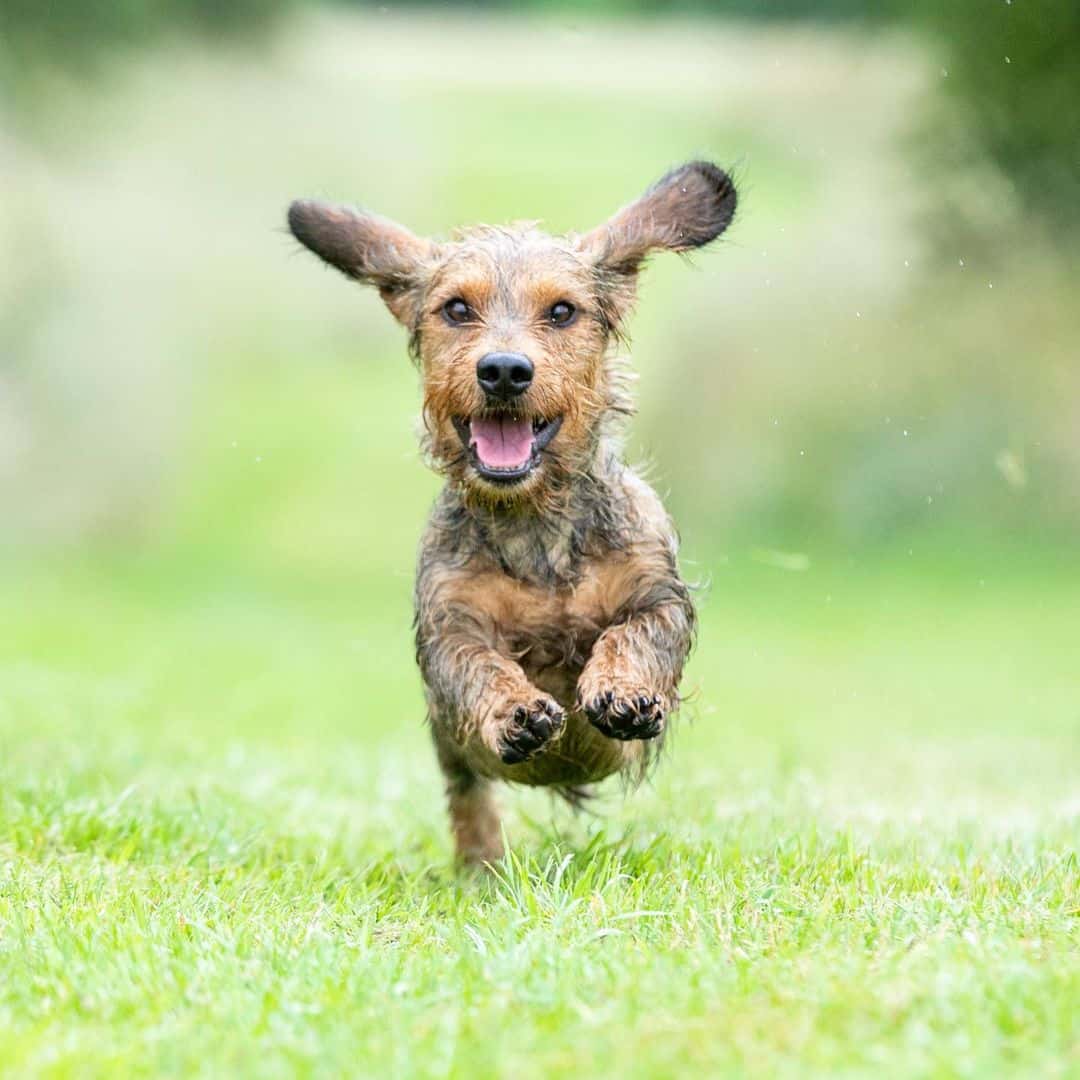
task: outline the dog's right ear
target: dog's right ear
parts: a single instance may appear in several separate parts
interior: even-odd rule
[[[375,286],[394,316],[407,327],[414,328],[418,317],[422,290],[436,250],[434,243],[417,236],[403,226],[379,216],[345,206],[306,199],[293,201],[288,210],[288,223],[291,233],[308,249],[352,279]]]

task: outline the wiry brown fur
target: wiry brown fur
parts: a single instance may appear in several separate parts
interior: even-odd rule
[[[304,200],[290,206],[289,226],[300,241],[352,278],[374,285],[410,334],[410,347],[423,372],[425,448],[431,464],[447,478],[420,546],[416,588],[416,646],[438,760],[445,776],[457,853],[467,861],[491,861],[503,851],[498,817],[489,787],[493,779],[558,787],[572,793],[615,772],[641,776],[679,702],[678,686],[694,630],[694,608],[678,570],[676,533],[655,492],[619,459],[612,424],[630,411],[623,370],[612,352],[634,298],[637,273],[653,249],[685,251],[711,241],[728,226],[735,209],[735,190],[727,175],[709,163],[693,162],[673,171],[602,226],[582,236],[550,237],[529,224],[471,229],[442,244],[418,238],[399,225],[363,212]],[[474,466],[461,426],[494,411],[546,422],[558,418],[562,425],[524,478],[510,485],[491,482]],[[532,383],[513,404],[492,404],[477,380],[477,361],[491,352],[528,356],[534,368]],[[463,299],[474,316],[461,325],[444,316],[444,304]],[[558,302],[573,304],[577,316],[558,326],[548,316]]]

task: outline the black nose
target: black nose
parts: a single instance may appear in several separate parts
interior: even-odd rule
[[[477,379],[485,393],[501,400],[508,400],[523,393],[531,383],[534,372],[533,365],[527,357],[518,353],[489,353],[480,359],[477,365]]]

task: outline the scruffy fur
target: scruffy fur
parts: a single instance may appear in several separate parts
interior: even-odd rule
[[[496,780],[557,787],[573,797],[583,786],[617,772],[641,776],[679,703],[678,686],[696,623],[691,596],[678,571],[676,533],[655,492],[619,459],[613,423],[630,411],[620,364],[615,355],[645,258],[655,250],[687,251],[714,240],[733,219],[737,195],[728,175],[708,162],[692,162],[669,173],[637,200],[590,233],[553,238],[529,224],[468,229],[443,243],[419,238],[401,226],[369,213],[310,200],[294,201],[287,215],[292,232],[306,247],[353,279],[373,285],[410,335],[410,347],[423,372],[425,447],[429,460],[446,478],[420,545],[416,590],[416,647],[438,761],[446,778],[451,824],[459,857],[468,862],[494,861],[502,854],[501,830],[490,784]],[[511,415],[537,425],[557,420],[554,438],[536,453],[529,474],[510,484],[484,474],[469,443],[470,418]],[[495,352],[526,356],[534,368],[529,388],[512,402],[494,402],[478,381],[478,360]],[[447,306],[459,301],[469,317],[455,322]],[[570,320],[556,325],[558,304],[573,310]]]

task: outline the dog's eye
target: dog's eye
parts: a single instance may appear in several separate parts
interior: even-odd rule
[[[443,306],[443,312],[447,320],[454,324],[461,324],[470,321],[474,316],[472,309],[463,299],[457,297],[449,300]]]
[[[572,321],[576,313],[575,307],[567,301],[558,301],[550,309],[548,313],[549,320],[553,325],[560,326],[566,326]]]

